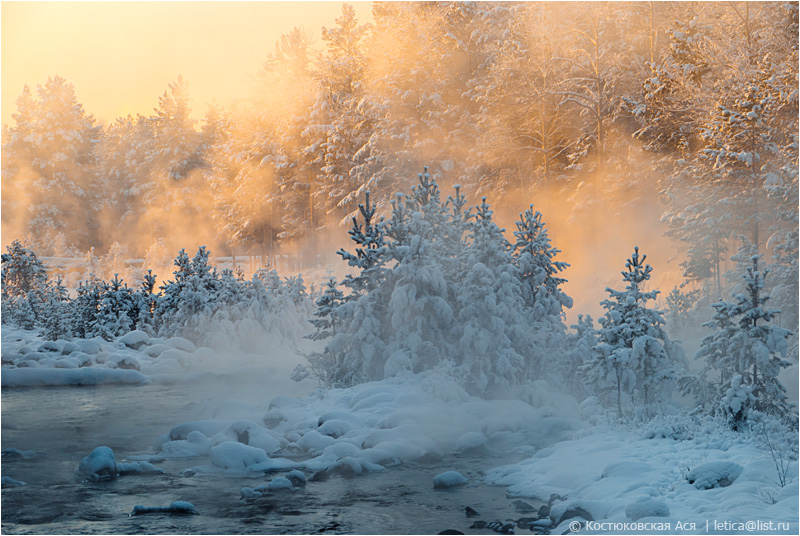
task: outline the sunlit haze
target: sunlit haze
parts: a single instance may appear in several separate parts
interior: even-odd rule
[[[318,47],[321,27],[333,25],[341,10],[342,2],[2,2],[2,123],[8,124],[15,109],[14,103],[26,83],[33,89],[46,81],[48,76],[59,75],[74,84],[78,101],[100,122],[107,123],[127,114],[150,114],[167,85],[181,75],[189,82],[193,115],[201,118],[212,99],[223,105],[246,94],[245,89],[280,36],[298,25],[313,34]],[[371,17],[371,2],[352,2],[360,21],[368,22]]]

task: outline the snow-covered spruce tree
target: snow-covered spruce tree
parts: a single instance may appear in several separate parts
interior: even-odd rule
[[[60,275],[55,282],[49,283],[43,297],[44,298],[41,314],[42,335],[44,339],[53,341],[58,340],[69,339],[72,337],[71,306],[67,289],[63,284]]]
[[[426,169],[418,176],[419,184],[412,189],[412,193],[404,198],[405,212],[410,216],[405,225],[408,241],[391,249],[398,264],[393,268],[385,296],[388,300],[384,326],[387,334],[387,349],[382,369],[382,376],[392,376],[401,371],[417,372],[430,369],[450,358],[453,351],[452,340],[449,336],[455,316],[455,309],[452,297],[455,290],[453,279],[448,277],[445,265],[454,252],[447,247],[452,237],[448,227],[452,215],[442,201],[439,186]]]
[[[786,418],[791,412],[786,395],[786,390],[778,378],[781,369],[791,365],[785,358],[787,350],[787,340],[793,332],[770,323],[780,312],[763,307],[770,298],[764,292],[764,277],[758,268],[759,255],[751,258],[752,264],[742,276],[745,284],[744,292],[734,295],[735,303],[723,302],[714,305],[716,312],[715,321],[718,331],[704,340],[698,356],[705,358],[709,368],[719,372],[719,380],[715,382],[722,396],[733,387],[732,382],[735,377],[740,377],[738,388],[749,385],[754,399],[753,407],[758,411]],[[738,417],[737,423],[747,419],[746,413]]]
[[[566,334],[566,327],[563,322],[565,308],[572,308],[573,300],[560,288],[567,280],[557,275],[569,266],[566,262],[554,260],[560,250],[552,246],[540,212],[533,209],[532,204],[520,217],[516,224],[514,252],[514,259],[521,280],[525,310],[529,312],[528,321],[532,327],[536,339],[533,346],[538,354],[535,358],[537,368],[541,367],[549,356],[560,354],[563,350],[563,345]],[[574,376],[574,370],[559,370],[564,379]]]
[[[160,296],[155,292],[156,278],[150,269],[143,277],[139,290],[133,294],[133,316],[136,329],[147,332],[147,333],[155,336],[154,315]]]
[[[315,332],[305,337],[311,340],[324,340],[335,336],[341,321],[337,318],[339,313],[338,309],[344,302],[344,295],[339,288],[335,278],[330,278],[323,288],[321,294],[315,301],[317,309],[310,321],[315,328]],[[315,379],[321,385],[337,385],[344,382],[342,378],[337,378],[335,374],[343,368],[340,360],[345,357],[333,350],[327,348],[323,351],[312,353],[306,356],[308,365],[299,365],[292,374],[292,378],[299,382],[307,377]]]
[[[626,264],[626,270],[622,272],[623,280],[629,284],[623,292],[607,288],[610,298],[600,303],[607,312],[600,320],[599,340],[592,358],[582,369],[586,381],[600,391],[609,389],[615,392],[616,402],[619,418],[623,417],[622,402],[623,391],[630,396],[633,402],[646,405],[668,400],[675,382],[682,357],[682,351],[679,344],[671,342],[663,328],[664,322],[661,311],[649,308],[647,303],[656,299],[658,291],[643,292],[644,285],[651,277],[652,267],[644,263],[646,256],[640,256],[638,246]]]
[[[2,296],[3,322],[10,322],[24,329],[34,329],[40,321],[40,315],[48,285],[48,278],[44,266],[33,251],[23,246],[18,240],[14,240],[11,245],[7,247],[7,253],[2,255]]]
[[[132,291],[123,280],[119,279],[118,274],[115,274],[110,283],[104,285],[104,291],[101,298],[96,319],[92,328],[93,333],[102,337],[106,340],[110,341],[129,332],[134,329],[134,299]]]
[[[684,394],[691,394],[697,402],[713,414],[717,412],[720,398],[725,392],[723,386],[729,383],[732,378],[732,373],[724,363],[735,351],[732,339],[737,329],[735,322],[736,305],[728,302],[710,304],[714,310],[712,320],[704,323],[703,327],[714,330],[714,333],[703,338],[700,348],[695,355],[695,359],[702,359],[705,363],[705,367],[698,375],[688,374],[680,379],[680,386]]]
[[[74,336],[80,338],[90,338],[97,335],[94,331],[102,297],[105,291],[106,284],[97,278],[93,277],[86,280],[80,281],[76,291],[76,297],[71,303],[71,323]]]
[[[521,355],[520,350],[534,347],[524,301],[524,285],[512,256],[512,245],[504,238],[502,230],[492,221],[492,213],[484,197],[478,208],[469,235],[469,244],[462,254],[465,273],[455,288],[457,315],[452,331],[456,342],[454,360],[465,376],[465,385],[469,390],[484,393],[509,386],[529,377],[531,373],[530,354]]]
[[[354,275],[348,274],[341,284],[349,291],[340,305],[335,309],[335,313],[342,323],[342,329],[332,336],[321,355],[312,354],[312,360],[319,364],[324,363],[331,368],[325,373],[333,381],[328,385],[345,386],[383,377],[386,346],[382,323],[387,314],[386,279],[391,271],[384,266],[387,260],[386,224],[383,220],[375,221],[376,206],[370,203],[370,196],[367,191],[364,204],[359,204],[359,212],[364,221],[363,226],[353,217],[353,225],[349,232],[352,241],[356,244],[355,254],[341,249],[338,253],[349,266],[359,271]]]
[[[177,268],[174,274],[174,279],[162,287],[162,298],[158,300],[156,312],[159,334],[164,335],[177,335],[196,339],[203,335],[201,327],[213,314],[216,307],[216,296],[218,284],[217,272],[209,263],[209,254],[205,246],[201,246],[191,261],[182,249],[174,262]]]
[[[43,291],[47,282],[47,274],[43,264],[32,250],[27,248],[18,240],[14,240],[7,248],[7,253],[2,255],[2,296],[3,300],[24,296],[35,290]]]

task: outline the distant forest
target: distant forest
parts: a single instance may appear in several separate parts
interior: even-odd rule
[[[348,5],[315,47],[310,34],[298,28],[283,36],[266,57],[258,77],[258,90],[225,109],[211,104],[201,123],[191,119],[188,82],[179,76],[162,95],[153,114],[123,117],[100,127],[78,101],[71,83],[57,76],[19,96],[13,125],[2,126],[2,216],[4,243],[18,237],[41,256],[79,256],[92,247],[101,252],[119,242],[130,256],[142,256],[159,240],[204,234],[213,248],[271,255],[290,244],[315,251],[330,228],[342,234],[368,191],[379,213],[387,214],[396,191],[407,191],[424,165],[445,188],[457,184],[474,203],[487,194],[497,207],[520,211],[519,198],[565,212],[590,241],[611,239],[591,233],[608,209],[635,214],[659,210],[664,234],[679,245],[682,274],[690,287],[719,296],[725,284],[723,265],[743,245],[770,257],[773,285],[789,285],[772,302],[797,316],[798,196],[798,4],[794,2],[600,2],[581,3],[445,2],[374,3],[374,23],[361,25]]]

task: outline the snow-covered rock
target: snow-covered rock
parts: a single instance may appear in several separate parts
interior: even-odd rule
[[[467,480],[461,473],[454,471],[449,471],[436,475],[433,480],[434,488],[441,489],[453,487],[467,484]]]
[[[282,490],[292,489],[293,485],[291,481],[284,477],[276,477],[271,480],[268,484],[267,489],[272,492]]]
[[[242,471],[246,470],[251,466],[268,461],[268,456],[264,450],[233,441],[229,441],[213,447],[210,451],[212,463],[216,466],[228,470],[237,470]]]
[[[118,341],[127,347],[136,350],[150,341],[150,336],[145,332],[138,330],[134,330],[119,338]]]
[[[119,475],[115,457],[112,448],[101,446],[96,448],[86,457],[81,460],[79,467],[79,472],[85,476],[92,480],[107,480],[115,478]]]
[[[717,487],[726,487],[732,484],[742,472],[743,467],[736,463],[728,461],[715,461],[702,464],[692,469],[687,475],[687,480],[692,484],[699,489],[709,489]]]
[[[665,502],[648,496],[644,496],[625,507],[625,514],[635,521],[647,517],[667,517],[671,514],[669,508]]]

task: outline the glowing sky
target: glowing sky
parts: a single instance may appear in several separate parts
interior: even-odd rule
[[[74,84],[78,101],[100,121],[107,122],[129,113],[151,115],[159,97],[180,74],[189,81],[194,116],[202,117],[212,99],[224,105],[234,98],[246,96],[250,81],[280,36],[298,25],[311,32],[320,48],[324,44],[320,38],[322,26],[332,27],[340,14],[342,2],[3,2],[0,6],[1,21],[2,123],[12,123],[11,114],[16,111],[15,101],[26,83],[34,90],[50,76],[58,74]],[[371,21],[371,2],[348,2],[354,5],[360,23]]]

